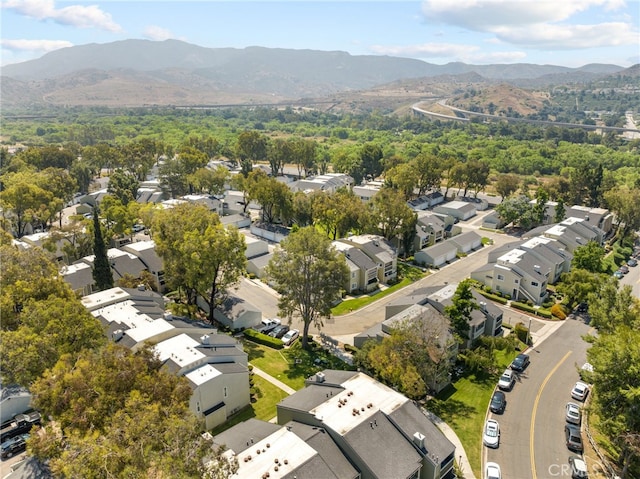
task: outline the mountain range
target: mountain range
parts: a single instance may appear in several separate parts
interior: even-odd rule
[[[289,102],[307,98],[326,98],[332,95],[360,92],[401,81],[405,82],[405,90],[411,90],[410,82],[431,79],[456,83],[456,78],[467,83],[470,76],[484,82],[536,86],[572,82],[585,82],[624,71],[623,67],[607,64],[591,64],[576,68],[549,65],[515,64],[471,65],[460,62],[438,65],[414,59],[385,56],[353,56],[345,52],[248,47],[243,49],[225,48],[207,48],[176,40],[158,42],[143,40],[125,40],[103,44],[90,44],[60,49],[33,60],[1,67],[0,98],[4,107],[32,107],[45,104],[62,105],[100,105],[104,106],[266,104]]]

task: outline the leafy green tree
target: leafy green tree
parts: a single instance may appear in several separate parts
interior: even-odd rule
[[[0,331],[0,337],[4,352],[0,357],[3,380],[28,387],[48,369],[54,366],[58,359],[65,354],[78,355],[81,350],[99,347],[106,342],[102,326],[73,295],[69,290],[64,297],[51,296],[41,300],[29,300],[20,315],[20,323],[17,329],[8,331]]]
[[[558,223],[562,222],[565,218],[566,214],[564,202],[562,198],[559,198],[555,207],[554,216],[554,223]]]
[[[53,194],[49,191],[39,186],[39,175],[35,172],[24,171],[7,175],[3,179],[4,188],[0,192],[0,204],[3,209],[11,211],[12,215],[10,217],[16,237],[20,238],[25,234],[25,230],[28,224],[43,224],[49,216],[49,212],[45,212],[47,205],[53,200]]]
[[[123,206],[125,206],[130,202],[136,199],[139,186],[139,182],[136,176],[122,169],[117,169],[111,173],[107,189],[108,193],[118,198]]]
[[[603,272],[603,267],[602,262],[605,255],[605,250],[596,241],[590,241],[586,244],[575,249],[572,261],[572,269],[574,268],[583,269],[593,273],[599,273]]]
[[[417,196],[415,192],[418,182],[418,171],[414,162],[402,163],[393,167],[386,171],[385,176],[385,184],[389,187],[401,192],[406,200],[414,199]]]
[[[223,194],[225,190],[225,186],[229,181],[231,176],[229,170],[223,166],[219,166],[215,169],[205,168],[200,168],[187,178],[188,182],[194,186],[195,190],[213,195],[219,195]]]
[[[548,199],[548,194],[544,188],[539,187],[536,195],[536,201],[533,206],[533,210],[532,214],[533,216],[533,220],[535,224],[543,224],[545,219],[545,215],[547,206],[546,206]]]
[[[565,296],[565,302],[570,310],[580,303],[587,301],[590,294],[600,289],[605,282],[611,281],[616,284],[615,278],[606,275],[594,273],[583,269],[572,268],[570,272],[561,274],[561,281],[556,288],[558,292]]]
[[[434,153],[424,153],[424,152],[417,155],[411,162],[415,167],[417,171],[417,181],[416,186],[418,189],[418,195],[420,196],[431,190],[439,190],[445,166],[441,160]]]
[[[345,188],[343,188],[331,194],[322,192],[318,192],[312,196],[313,206],[313,218],[314,224],[322,227],[330,238],[334,239],[345,236],[349,231],[359,231],[362,226],[362,202],[352,191]]]
[[[302,343],[303,348],[308,349],[308,332],[311,324],[320,329],[323,324],[322,319],[330,316],[332,306],[339,299],[349,276],[349,272],[344,256],[333,248],[329,239],[320,234],[312,227],[304,227],[292,233],[280,243],[280,248],[276,250],[266,269],[267,277],[274,282],[275,288],[281,295],[278,303],[280,312],[291,320],[294,315],[298,315],[303,322]]]
[[[496,191],[502,198],[501,203],[506,198],[508,198],[513,193],[517,191],[520,183],[520,180],[518,176],[513,174],[500,174],[497,178],[494,185]]]
[[[520,195],[515,197],[511,197],[504,200],[495,208],[500,218],[504,223],[506,225],[512,224],[515,226],[519,226],[525,229],[529,229],[533,223],[533,208],[529,201],[528,197],[524,195]]]
[[[262,220],[268,223],[274,223],[277,219],[284,223],[288,222],[292,216],[292,211],[293,207],[292,202],[293,194],[288,186],[274,178],[263,173],[255,176],[256,182],[247,182],[251,186],[250,196],[260,204],[261,210]],[[250,176],[254,175],[253,171]]]
[[[369,221],[368,230],[373,233],[382,235],[388,240],[390,240],[401,237],[405,231],[415,228],[415,220],[416,213],[409,207],[401,194],[390,188],[382,188],[372,199],[369,203]]]
[[[444,308],[446,315],[450,318],[452,326],[461,343],[465,344],[469,337],[471,315],[473,310],[480,309],[473,296],[471,288],[472,286],[470,280],[463,280],[458,285],[452,299],[452,304]]]
[[[301,227],[312,225],[314,220],[314,210],[313,212],[315,193],[307,194],[304,192],[299,191],[294,193],[292,201],[292,218],[295,224]],[[319,194],[324,195],[324,192],[319,192]]]
[[[619,325],[614,329],[607,332],[602,331],[593,340],[593,344],[587,352],[587,359],[593,366],[593,372],[588,374],[589,381],[593,383],[594,392],[591,405],[598,416],[601,430],[611,442],[618,457],[618,465],[621,469],[620,478],[636,477],[632,470],[640,468],[640,375],[637,368],[640,363],[640,316],[636,307],[632,325]]]
[[[589,306],[589,311],[591,318],[591,325],[597,328],[600,332],[607,333],[612,333],[618,328],[625,327],[636,328],[640,327],[640,304],[637,298],[633,294],[630,285],[624,285],[621,289],[613,278],[609,277],[606,281],[602,281],[596,290],[589,292],[587,299]]]
[[[246,177],[252,169],[254,163],[265,160],[267,157],[268,137],[254,130],[252,131],[244,131],[238,135],[235,153],[240,160],[240,165],[242,169],[242,174]]]
[[[625,185],[615,188],[605,193],[604,198],[609,208],[615,215],[617,219],[617,223],[620,237],[624,238],[632,231],[640,229],[640,208],[637,206],[640,205],[640,187],[630,188]]]
[[[364,171],[362,166],[361,159],[353,148],[345,147],[337,148],[332,151],[332,164],[335,172],[348,174],[350,176],[354,179],[354,184],[358,185],[361,184],[364,177]]]
[[[364,178],[372,180],[378,177],[383,171],[383,153],[381,148],[379,145],[372,143],[365,143],[360,150],[359,154],[360,156],[360,163],[363,170]]]
[[[295,138],[290,140],[295,162],[298,168],[298,175],[301,176],[304,172],[304,177],[314,173],[316,166],[316,159],[317,143],[313,140]]]
[[[94,239],[93,246],[94,260],[92,274],[97,291],[102,291],[113,287],[113,277],[107,253],[108,249],[103,237],[102,226],[99,217],[99,210],[96,205],[93,211],[93,221]]]
[[[208,210],[205,206],[188,203],[174,208],[156,211],[152,220],[158,254],[164,259],[165,273],[171,285],[175,287],[181,287],[186,290],[189,304],[195,304],[196,296],[202,297],[209,307],[208,318],[210,322],[214,323],[214,310],[224,299],[228,289],[239,281],[246,264],[244,236],[234,227],[225,228],[221,223],[217,214]]]
[[[58,168],[47,168],[40,173],[41,180],[39,181],[40,187],[51,192],[52,196],[49,208],[52,213],[58,216],[59,220],[59,227],[62,228],[62,211],[66,205],[70,202],[74,194],[77,190],[78,184],[71,174],[66,170]]]

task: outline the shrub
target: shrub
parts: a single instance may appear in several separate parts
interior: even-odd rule
[[[358,348],[349,344],[345,344],[344,347],[345,351],[352,353],[354,353],[358,352]]]
[[[491,293],[482,290],[477,291],[483,296],[493,301],[497,302],[501,304],[505,304],[507,303],[507,299],[503,298]]]
[[[529,337],[530,338],[528,329],[523,323],[519,322],[515,326],[513,330],[518,340],[526,344],[527,342],[527,337]]]
[[[246,329],[243,333],[245,338],[254,342],[260,344],[276,349],[283,349],[284,345],[281,339],[275,338],[269,336],[259,332],[252,329]]]
[[[551,314],[561,320],[562,320],[566,319],[567,315],[567,314],[564,307],[560,304],[554,304],[551,308]]]

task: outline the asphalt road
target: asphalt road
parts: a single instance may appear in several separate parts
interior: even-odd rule
[[[631,286],[633,293],[635,297],[640,298],[640,266],[633,267],[629,267],[629,273],[623,276],[619,281],[620,286],[627,285]]]
[[[501,440],[499,449],[485,449],[484,460],[496,462],[501,466],[503,477],[522,479],[540,479],[569,478],[570,474],[567,468],[567,459],[573,453],[566,448],[564,437],[564,409],[567,402],[571,400],[570,391],[579,377],[578,370],[586,361],[586,351],[589,345],[581,338],[592,330],[589,326],[578,320],[567,320],[541,344],[528,351],[532,362],[520,376],[512,391],[507,392],[507,406],[503,415],[489,413],[489,417],[496,419],[501,426]]]

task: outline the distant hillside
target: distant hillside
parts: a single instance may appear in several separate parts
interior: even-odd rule
[[[591,79],[623,71],[621,67],[614,65],[587,65],[577,69],[548,65],[519,64],[505,65],[469,65],[462,63],[436,65],[418,60],[385,56],[355,56],[337,51],[292,50],[251,47],[243,49],[223,48],[206,48],[175,40],[156,42],[144,40],[126,40],[104,44],[93,44],[70,47],[51,52],[38,59],[2,67],[1,99],[4,106],[25,106],[40,102],[58,105],[98,105],[115,106],[220,104],[241,103],[271,103],[360,92],[399,81],[441,78],[435,83],[480,81],[515,83],[519,81],[533,82],[554,75],[569,75],[576,79]]]

